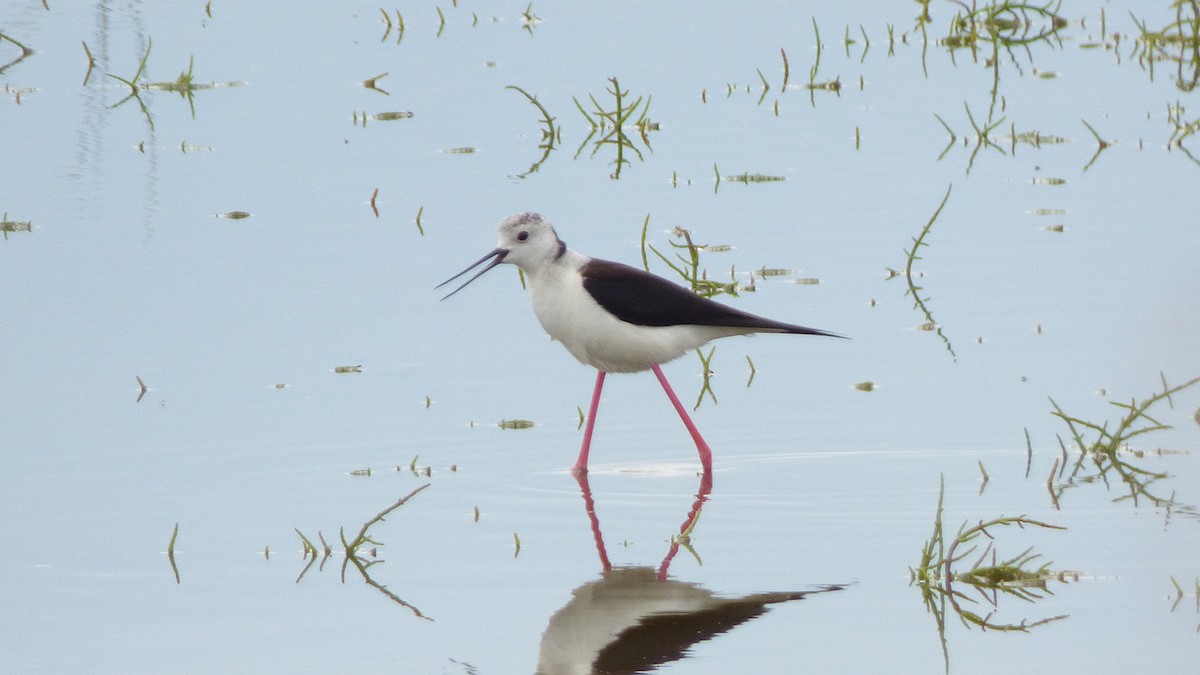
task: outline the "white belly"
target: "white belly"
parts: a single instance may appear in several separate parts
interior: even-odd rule
[[[636,372],[648,370],[655,364],[666,363],[716,338],[750,332],[742,329],[687,325],[655,327],[631,324],[617,319],[595,302],[578,281],[577,273],[572,270],[563,270],[567,274],[576,274],[576,279],[530,279],[530,291],[535,313],[540,323],[551,338],[561,343],[578,361],[606,372]]]

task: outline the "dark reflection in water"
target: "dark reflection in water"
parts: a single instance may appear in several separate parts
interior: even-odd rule
[[[537,672],[546,675],[569,673],[626,673],[647,672],[685,657],[692,646],[713,638],[767,612],[769,605],[802,599],[807,595],[843,589],[840,585],[823,586],[809,591],[758,593],[740,597],[722,597],[697,584],[667,579],[667,570],[680,545],[689,546],[688,538],[712,489],[711,474],[705,473],[691,508],[660,567],[638,566],[613,568],[608,559],[586,474],[577,475],[603,570],[601,578],[579,586],[572,593],[573,599],[551,617],[541,642]]]

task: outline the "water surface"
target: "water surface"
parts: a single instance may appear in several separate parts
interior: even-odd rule
[[[1143,472],[1132,485],[1080,456],[1069,427],[1053,410],[1115,430],[1127,404],[1200,376],[1195,345],[1200,320],[1195,138],[1193,42],[1145,39],[1178,19],[1170,4],[1063,3],[1060,25],[1034,11],[964,47],[952,2],[921,5],[769,3],[754,6],[471,4],[388,7],[357,3],[300,10],[278,3],[134,4],[5,8],[0,19],[4,241],[0,241],[3,540],[0,658],[19,672],[278,671],[531,672],[572,614],[599,633],[566,640],[577,662],[635,611],[583,600],[612,594],[639,602],[671,593],[727,618],[743,598],[783,598],[722,631],[705,622],[691,645],[646,619],[660,672],[1093,670],[1190,672],[1197,653],[1197,387],[1185,387],[1146,412],[1169,428],[1133,437],[1118,458]],[[513,270],[495,271],[446,303],[432,287],[491,248],[497,222],[520,210],[540,210],[575,249],[640,265],[642,239],[668,255],[680,226],[698,243],[733,247],[699,252],[709,279],[737,280],[742,293],[721,299],[752,312],[845,333],[852,341],[763,336],[716,342],[708,395],[693,415],[716,454],[711,491],[700,481],[694,447],[650,376],[610,377],[599,416],[586,495],[570,473],[593,375],[542,334]],[[1035,603],[968,590],[964,604],[992,628],[929,612],[910,574],[933,530],[942,481],[944,529],[1018,515],[1068,529],[1001,527],[989,530],[1001,560],[1031,547],[1055,573]],[[624,164],[588,120],[615,107],[610,77],[640,106],[625,126]],[[363,524],[424,483],[431,485],[370,529],[369,585],[341,551]],[[664,368],[687,403],[700,399],[704,367],[691,355]],[[662,580],[651,584],[698,498],[707,497]],[[332,548],[310,568],[298,533]],[[532,420],[531,429],[500,429],[500,420]],[[652,271],[675,274],[648,251]]]

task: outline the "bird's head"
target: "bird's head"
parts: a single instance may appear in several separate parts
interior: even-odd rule
[[[494,267],[502,263],[515,264],[528,274],[560,257],[566,251],[566,245],[558,237],[550,223],[538,213],[526,212],[507,217],[499,226],[497,247],[464,270],[442,283],[439,288],[460,277],[483,263],[489,263],[465,282],[442,298],[448,298]]]

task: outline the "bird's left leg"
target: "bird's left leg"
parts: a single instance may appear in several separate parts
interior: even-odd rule
[[[658,364],[653,364],[652,369],[692,437],[696,445],[703,469],[706,474],[711,472],[712,458],[711,450],[674,392]]]

